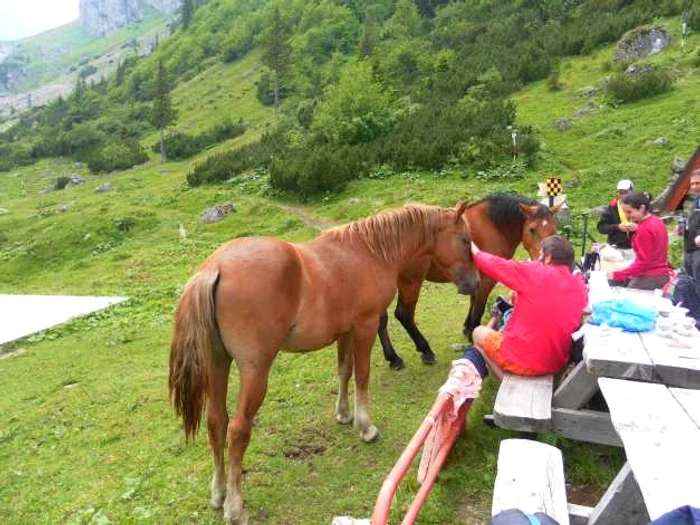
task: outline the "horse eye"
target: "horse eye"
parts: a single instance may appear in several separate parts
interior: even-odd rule
[[[535,227],[531,227],[530,229],[530,233],[534,235],[536,233],[536,229]]]

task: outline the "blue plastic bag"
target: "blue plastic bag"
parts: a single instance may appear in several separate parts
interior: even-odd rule
[[[593,304],[592,315],[589,321],[593,325],[607,324],[608,326],[620,328],[628,332],[642,332],[652,330],[655,324],[656,314],[654,308],[644,307],[626,299],[615,299],[613,300],[601,301]]]

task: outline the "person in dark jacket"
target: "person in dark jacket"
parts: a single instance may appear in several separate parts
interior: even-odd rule
[[[684,233],[684,267],[686,274],[696,279],[700,278],[700,169],[691,172],[689,193],[693,194],[694,202],[687,221],[687,225]]]
[[[599,232],[607,236],[607,243],[621,249],[631,249],[631,234],[634,230],[633,225],[627,219],[622,208],[620,201],[625,195],[634,190],[634,185],[632,181],[628,179],[621,179],[617,185],[617,195],[602,214],[598,223],[597,228]]]
[[[673,295],[673,299],[676,304],[680,303],[689,310],[688,314],[696,320],[696,324],[700,325],[700,168],[691,173],[689,193],[694,197],[694,203],[688,218],[685,232],[680,232],[684,237],[684,267],[685,273],[680,275],[677,279]]]

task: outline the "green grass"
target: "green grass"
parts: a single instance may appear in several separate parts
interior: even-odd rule
[[[158,164],[154,153],[148,163],[124,172],[96,177],[60,158],[0,175],[0,201],[8,213],[0,215],[0,292],[127,295],[130,302],[26,339],[5,349],[25,351],[0,361],[0,382],[5,393],[0,401],[0,467],[5,474],[0,485],[0,520],[9,523],[145,522],[149,523],[220,522],[220,515],[207,507],[212,463],[204,431],[193,446],[186,446],[179,424],[168,405],[166,380],[169,339],[174,306],[183,283],[202,260],[223,241],[241,235],[274,235],[289,241],[307,241],[317,233],[288,211],[290,199],[270,196],[264,176],[250,173],[223,184],[192,189],[184,182],[185,173],[212,150],[187,161]],[[461,325],[469,302],[448,285],[425,284],[416,318],[440,359],[435,367],[422,366],[408,339],[393,321],[389,328],[398,352],[407,360],[407,370],[392,373],[375,347],[370,388],[372,414],[384,438],[377,444],[363,445],[354,431],[334,422],[335,352],[332,348],[305,355],[281,355],[273,367],[267,399],[259,414],[246,460],[245,499],[254,523],[328,523],[333,515],[369,516],[382,481],[428,411],[454,357],[449,344],[462,340]],[[598,84],[612,48],[562,63],[563,91],[548,92],[543,81],[518,92],[519,125],[534,125],[546,145],[538,164],[521,180],[488,183],[462,172],[396,174],[388,178],[353,181],[341,194],[307,202],[304,211],[327,222],[343,222],[410,201],[452,205],[459,199],[475,199],[495,190],[512,189],[531,196],[546,174],[561,173],[572,205],[577,212],[609,201],[617,178],[633,177],[640,188],[657,193],[667,184],[673,156],[689,157],[698,146],[698,70],[689,65],[700,38],[696,34],[682,51],[676,44],[652,60],[678,69],[679,79],[672,92],[632,104],[600,110],[578,119],[567,133],[555,130],[553,121],[569,117],[586,102],[577,91]],[[495,387],[489,380],[471,410],[469,429],[458,441],[422,513],[420,523],[478,523],[488,515],[499,440],[514,434],[485,428],[480,417],[492,409]],[[234,65],[215,64],[172,93],[182,131],[201,132],[224,115],[250,123],[246,135],[215,147],[217,152],[254,139],[274,116],[253,97],[258,59],[253,55]],[[621,451],[546,437],[564,450],[568,480],[599,496],[623,461]],[[223,221],[203,227],[197,220],[206,207],[232,201],[237,211]],[[59,176],[78,172],[88,180],[83,186],[41,194]],[[400,490],[393,508],[404,511],[417,488],[414,471]],[[669,147],[644,144],[661,135],[670,139]],[[235,407],[236,372],[232,373],[229,409]],[[114,191],[101,194],[93,190],[109,180]],[[186,240],[178,236],[179,223],[188,231]]]

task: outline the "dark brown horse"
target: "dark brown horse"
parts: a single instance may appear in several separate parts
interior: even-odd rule
[[[521,241],[532,259],[537,259],[541,252],[541,244],[543,239],[555,233],[557,227],[555,217],[561,205],[549,208],[533,199],[510,193],[497,193],[469,205],[465,211],[474,241],[482,250],[507,258],[512,258]],[[435,356],[428,342],[415,324],[415,310],[423,280],[440,283],[449,281],[428,258],[417,259],[399,275],[398,296],[395,316],[412,339],[425,364],[434,364]],[[471,297],[470,308],[464,323],[464,334],[471,338],[472,331],[480,324],[488,297],[495,284],[491,277],[481,274],[479,289]],[[397,355],[388,336],[388,315],[385,311],[380,321],[379,336],[385,358],[393,369],[399,370],[404,367],[403,359]]]
[[[463,293],[472,293],[478,288],[478,272],[472,263],[470,229],[463,215],[466,205],[461,203],[455,210],[415,205],[389,211],[327,231],[308,243],[294,244],[271,238],[245,238],[229,241],[212,254],[187,283],[176,310],[170,358],[169,391],[177,414],[182,416],[187,438],[195,436],[203,410],[208,402],[206,419],[215,466],[211,487],[211,505],[223,509],[227,522],[244,522],[242,491],[242,460],[251,436],[251,423],[265,396],[270,366],[280,350],[299,352],[320,349],[337,340],[339,385],[336,407],[336,421],[346,424],[354,421],[364,442],[374,441],[379,434],[368,413],[368,387],[371,350],[381,318],[396,292],[398,276],[416,259],[426,258]],[[230,421],[226,408],[228,377],[232,360],[239,370],[239,393],[236,413]],[[355,399],[354,414],[349,410],[348,381],[355,374]],[[229,449],[228,473],[225,478],[224,443]]]

